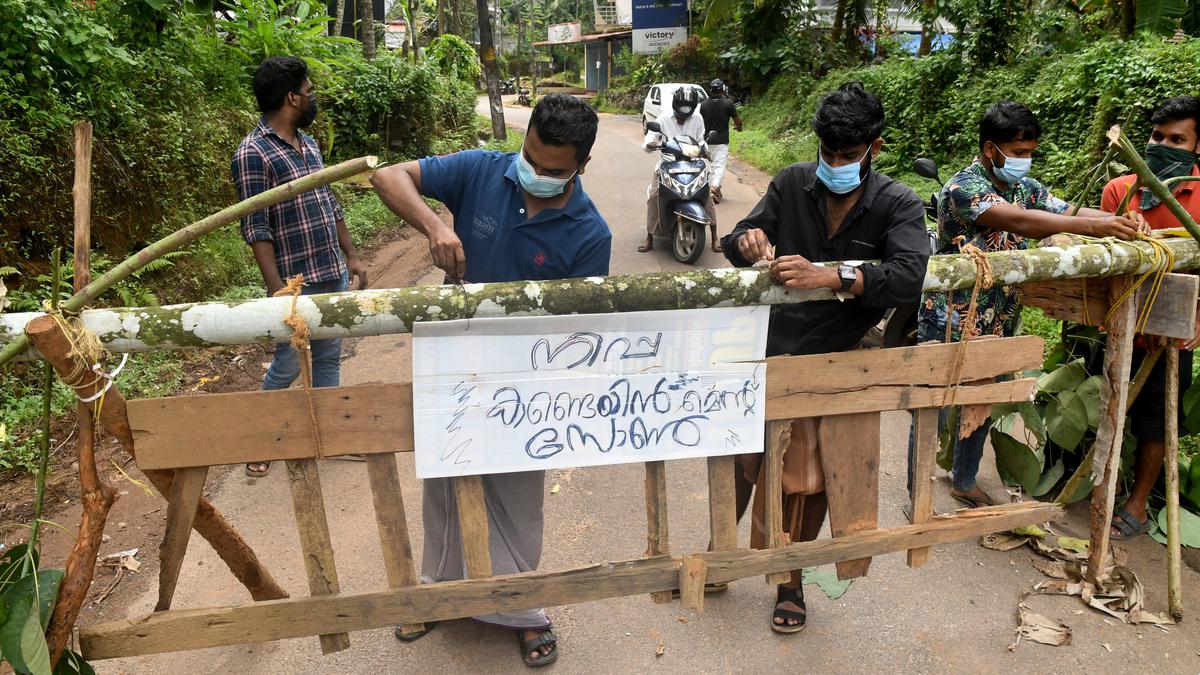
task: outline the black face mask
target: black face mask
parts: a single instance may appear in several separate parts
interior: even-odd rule
[[[1159,143],[1149,143],[1145,149],[1145,160],[1147,165],[1159,180],[1165,181],[1169,179],[1190,174],[1196,162],[1197,156],[1195,152]],[[1159,205],[1160,199],[1147,189],[1143,189],[1140,196],[1140,208],[1144,211]]]
[[[318,111],[318,103],[315,94],[311,93],[307,95],[309,106],[301,112],[301,116],[297,121],[297,128],[306,128],[310,126],[316,118]]]

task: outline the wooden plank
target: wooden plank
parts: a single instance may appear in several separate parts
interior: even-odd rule
[[[913,474],[911,478],[913,487],[911,498],[911,523],[918,524],[926,522],[933,514],[933,479],[938,447],[938,411],[934,409],[923,409],[914,412],[914,435],[915,441]],[[916,568],[922,566],[928,562],[931,552],[929,547],[908,550],[907,563],[910,568]]]
[[[679,583],[679,561],[666,556],[614,562],[558,572],[533,572],[476,580],[453,581],[357,594],[250,603],[229,607],[169,611],[81,628],[81,650],[85,659],[96,660],[303,637],[327,631],[356,631],[407,623],[452,619],[505,611],[585,602],[672,589]],[[782,549],[721,551],[693,554],[708,564],[707,582],[720,582],[977,537],[985,534],[1063,517],[1061,506],[1031,502],[980,508],[947,516],[938,516],[925,523],[794,544]]]
[[[666,484],[666,470],[664,461],[645,462],[645,499],[647,519],[647,549],[645,555],[649,557],[659,556],[669,553],[669,535]],[[671,603],[672,597],[671,591],[661,592],[651,593],[651,600],[657,604]]]
[[[783,493],[782,488],[783,455],[791,441],[791,420],[768,421],[765,433],[765,440],[764,513],[765,541],[768,549],[780,548],[785,545],[782,508]],[[785,583],[790,580],[790,571],[766,575],[766,583],[774,585]]]
[[[311,596],[336,595],[340,590],[324,503],[317,462],[313,459],[295,459],[286,462],[301,550],[305,566]],[[348,634],[328,632],[320,635],[321,653],[326,654],[347,649],[350,645]]]
[[[737,547],[737,538],[735,479],[736,463],[734,456],[721,456],[707,458],[709,501],[710,533],[710,550],[728,550]]]
[[[1108,337],[1103,366],[1104,384],[1101,388],[1099,406],[1101,417],[1095,440],[1093,472],[1094,489],[1092,497],[1090,525],[1091,532],[1087,574],[1088,581],[1097,585],[1106,575],[1105,564],[1108,553],[1110,529],[1113,514],[1124,433],[1136,314],[1136,304],[1127,300],[1118,310],[1108,327]],[[1114,301],[1130,281],[1127,277],[1123,283],[1110,285],[1110,296]]]
[[[367,455],[366,466],[380,540],[388,587],[395,588],[415,585],[418,581],[414,565],[398,469],[394,455]],[[402,626],[406,632],[416,632],[424,629],[423,624]]]
[[[138,466],[143,470],[313,458],[306,399],[303,390],[289,389],[135,400],[128,402],[130,420],[138,450]],[[778,419],[943,406],[943,390],[957,345],[924,345],[916,347],[768,359],[766,419]],[[312,393],[327,457],[413,451],[412,414],[396,414],[412,408],[411,382],[314,389]],[[1042,340],[1030,336],[970,342],[963,372],[963,382],[1039,366]],[[951,404],[995,403],[1031,400],[1036,386],[1033,379],[956,388]],[[245,416],[245,410],[272,410],[271,416]],[[237,419],[238,424],[213,424],[221,419]]]
[[[208,472],[208,467],[193,467],[176,470],[168,500],[167,521],[160,550],[159,591],[155,611],[163,611],[170,608],[189,540],[193,524]]]
[[[492,565],[490,557],[490,537],[488,516],[481,475],[455,477],[454,483],[460,529],[468,577],[472,579],[484,579],[492,576]]]
[[[1164,458],[1167,523],[1167,555],[1168,559],[1167,580],[1168,604],[1169,612],[1176,621],[1182,621],[1183,614],[1181,563],[1179,476],[1178,470],[1179,444],[1178,422],[1179,406],[1179,346],[1173,343],[1166,348],[1167,361],[1165,366],[1166,376],[1165,409],[1165,454]]]
[[[704,559],[693,555],[683,556],[682,564],[679,573],[679,587],[681,591],[681,601],[683,607],[703,612],[704,600],[704,589],[707,567]]]
[[[1022,304],[1041,308],[1047,315],[1057,319],[1093,325],[1101,324],[1110,307],[1109,290],[1113,280],[1092,278],[1085,281],[1078,279],[1030,283],[1018,286]],[[1145,326],[1145,333],[1185,339],[1192,337],[1196,312],[1196,303],[1200,285],[1200,277],[1188,274],[1169,273],[1165,276]],[[1146,293],[1139,292],[1138,312],[1144,308]],[[1087,313],[1084,312],[1084,290],[1086,286]]]
[[[825,491],[828,502],[830,529],[834,538],[854,533],[878,529],[878,506],[880,435],[880,412],[858,414],[822,417],[819,429],[822,465],[825,476]],[[838,562],[837,569],[839,579],[852,579],[866,575],[871,562],[870,558]]]
[[[288,389],[133,400],[128,402],[129,417],[138,451],[138,465],[141,470],[185,466],[210,466],[314,457],[306,398],[303,389]],[[326,457],[354,454],[382,454],[413,451],[412,414],[401,414],[412,408],[411,383],[395,383],[312,389],[312,395]],[[271,410],[271,415],[246,416],[246,410]],[[215,420],[237,420],[237,424],[219,424]]]

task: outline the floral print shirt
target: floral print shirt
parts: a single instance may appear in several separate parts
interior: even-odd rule
[[[1068,210],[1069,204],[1053,195],[1043,184],[1027,176],[1002,193],[991,180],[987,170],[977,157],[971,165],[951,178],[940,192],[938,202],[938,254],[959,253],[960,245],[972,244],[987,253],[1029,248],[1029,242],[1023,236],[977,225],[978,218],[993,206],[1006,202],[1027,209],[1035,209],[1061,214]],[[1020,306],[1016,290],[1011,287],[994,287],[980,290],[977,301],[977,320],[972,336],[989,335],[1008,337],[1015,334],[1020,312]],[[960,323],[966,319],[971,293],[970,288],[949,293],[924,293],[918,317],[923,332],[944,336],[948,315],[952,326],[952,341],[961,340]]]

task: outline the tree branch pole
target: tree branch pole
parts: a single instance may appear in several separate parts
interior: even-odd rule
[[[1169,612],[1176,621],[1181,621],[1183,617],[1180,526],[1178,409],[1179,403],[1179,346],[1173,340],[1166,350],[1165,436],[1166,448],[1164,462],[1166,491],[1168,576],[1167,583]]]
[[[834,299],[831,291],[788,291],[773,281],[765,267],[672,272],[534,282],[530,281],[382,289],[302,296],[296,308],[312,328],[312,339],[355,337],[409,332],[415,322],[531,315],[594,314],[604,313],[778,304]],[[291,331],[282,323],[290,310],[291,298],[264,298],[245,301],[192,303],[162,307],[98,309],[82,312],[83,325],[95,332],[110,350],[121,352],[279,342],[290,339]],[[1104,241],[1093,243],[986,254],[998,283],[1015,284],[1032,281],[1145,273],[1153,264],[1153,251],[1147,242]],[[970,287],[976,279],[974,259],[964,255],[931,257],[922,288],[927,291],[943,291]],[[1200,243],[1183,238],[1163,241],[1173,250],[1177,270],[1200,267]],[[13,340],[38,313],[0,315],[0,344]]]
[[[215,507],[205,499],[201,499],[192,527],[207,540],[237,578],[247,589],[254,600],[276,599],[287,597],[286,591],[279,586],[248,545]],[[75,360],[70,356],[72,345],[59,323],[53,317],[43,316],[27,325],[26,331],[35,347],[41,352],[61,377],[70,377],[77,364],[90,369],[93,364]],[[132,433],[129,423],[125,400],[115,386],[105,393],[98,417],[101,426],[116,438],[130,456],[136,456]],[[174,473],[170,471],[152,471],[145,471],[146,476],[162,495],[170,494]],[[98,392],[103,384],[89,381],[75,390],[81,398],[87,398]],[[90,414],[96,415],[94,402],[88,404]]]
[[[95,450],[96,437],[92,410],[82,402],[77,407],[78,441],[77,449],[83,511],[76,540],[67,558],[64,576],[46,634],[52,664],[57,664],[70,639],[74,626],[92,583],[96,561],[109,511],[116,498],[116,490],[102,478],[96,465]],[[91,173],[92,127],[90,123],[82,121],[75,124],[75,143],[73,284],[76,293],[90,282]]]
[[[1193,218],[1174,196],[1168,186],[1158,179],[1140,155],[1138,150],[1118,126],[1114,126],[1106,133],[1112,147],[1116,148],[1137,176],[1141,185],[1150,190],[1170,211],[1195,239],[1200,240],[1200,229]]]
[[[268,190],[189,225],[144,248],[77,292],[62,304],[64,312],[78,312],[101,295],[153,261],[168,253],[181,248],[210,232],[260,210],[293,198],[307,191],[377,168],[378,160],[372,155],[341,163]],[[0,366],[28,348],[28,342],[24,336],[14,332],[10,338],[0,335],[0,339],[6,343],[0,353]]]

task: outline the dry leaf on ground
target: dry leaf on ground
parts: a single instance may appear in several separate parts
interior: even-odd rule
[[[1023,602],[1018,605],[1018,613],[1019,625],[1017,631],[1020,636],[1032,641],[1053,646],[1070,645],[1072,638],[1071,628],[1060,622],[1031,611]]]

